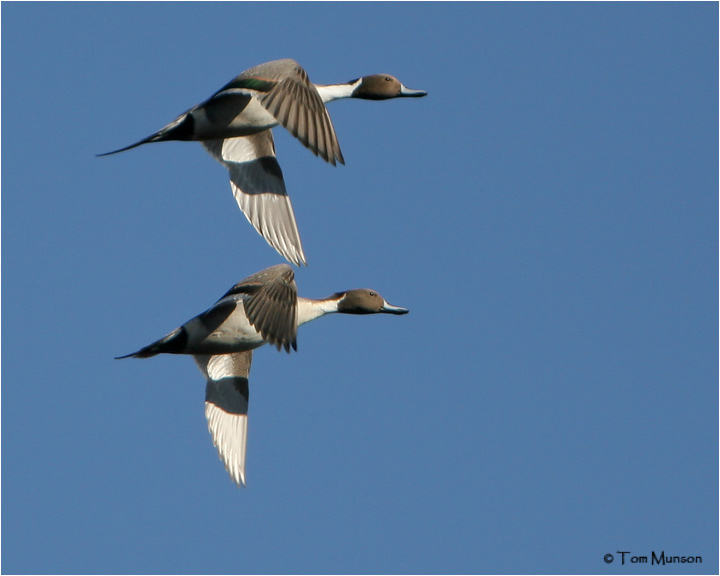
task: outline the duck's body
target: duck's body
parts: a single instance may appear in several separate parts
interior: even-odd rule
[[[276,159],[271,129],[280,123],[314,153],[333,165],[344,161],[330,117],[324,104],[337,99],[352,98],[375,100],[426,95],[425,91],[408,89],[394,77],[387,75],[366,76],[343,84],[317,85],[311,83],[304,69],[295,60],[283,59],[259,65],[243,72],[204,102],[192,108],[154,134],[132,145],[102,155],[113,154],[148,143],[174,140],[202,142],[210,154],[229,169],[232,191],[240,208],[259,233],[287,260],[297,265],[307,263],[280,167]]]
[[[297,328],[303,324],[330,313],[365,314],[383,313],[406,314],[407,309],[391,305],[374,291],[363,289],[335,293],[328,298],[317,300],[298,297],[292,268],[284,263],[259,272],[236,284],[210,309],[187,322],[164,337],[134,353],[122,357],[145,358],[164,353],[192,355],[206,378],[206,415],[213,440],[230,475],[238,485],[245,484],[245,458],[247,425],[248,379],[253,350],[267,343],[286,350],[297,349],[296,338]]]
[[[227,138],[249,136],[277,126],[278,122],[250,93],[238,92],[234,94],[230,93],[220,96],[216,96],[186,112],[156,134],[161,132],[171,126],[163,135],[162,139],[152,139],[147,142],[174,140],[183,140],[202,141],[221,138]],[[140,145],[144,141],[132,145],[127,149]]]
[[[146,143],[174,140],[191,141],[202,141],[250,136],[266,131],[281,123],[308,148],[332,164],[337,161],[344,162],[330,118],[316,87],[309,80],[306,72],[293,60],[285,59],[270,62],[248,69],[229,82],[205,101],[193,107],[154,134],[134,144],[102,155],[107,155],[131,149]]]

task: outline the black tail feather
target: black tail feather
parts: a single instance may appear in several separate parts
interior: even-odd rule
[[[163,353],[176,354],[180,354],[184,353],[188,338],[187,330],[181,326],[163,338],[143,348],[136,352],[114,358],[121,359],[132,357],[139,358],[148,358]]]
[[[156,134],[148,137],[140,141],[125,147],[112,151],[100,154],[96,154],[96,157],[101,157],[111,155],[132,149],[133,148],[137,147],[150,142],[156,141],[155,138],[158,135]]]
[[[191,113],[185,113],[177,118],[172,122],[153,134],[133,144],[113,151],[95,155],[98,157],[106,156],[129,150],[147,143],[173,140],[186,141],[194,140],[194,120]]]

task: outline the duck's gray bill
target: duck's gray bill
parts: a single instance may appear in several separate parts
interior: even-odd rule
[[[420,97],[428,95],[427,91],[410,89],[402,85],[400,92],[401,96],[414,97]]]
[[[382,312],[394,314],[406,314],[410,311],[408,309],[396,306],[391,305],[385,300],[383,306],[381,309]]]

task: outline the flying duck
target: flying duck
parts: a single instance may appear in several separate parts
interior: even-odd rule
[[[146,358],[164,353],[192,355],[206,381],[205,413],[210,433],[225,467],[233,481],[240,486],[245,486],[245,473],[249,387],[248,382],[253,350],[267,343],[290,352],[291,348],[297,351],[296,334],[298,326],[325,315],[333,313],[358,314],[406,314],[409,310],[390,304],[374,290],[358,289],[339,292],[320,300],[298,297],[293,269],[288,264],[278,264],[252,275],[236,284],[208,310],[190,320],[164,337],[133,353],[118,358]]]
[[[244,71],[202,103],[192,108],[155,133],[129,146],[99,156],[104,156],[128,150],[147,143],[173,140],[201,141],[209,153],[229,170],[232,192],[240,208],[254,227],[284,258],[296,265],[307,264],[291,203],[287,193],[281,169],[276,157],[271,128],[281,123],[311,151],[333,165],[344,162],[332,122],[325,106],[327,102],[347,98],[382,100],[401,97],[419,97],[427,95],[426,91],[409,89],[391,75],[377,74],[356,79],[343,84],[319,85],[311,83],[305,70],[293,59],[282,59],[261,64]]]

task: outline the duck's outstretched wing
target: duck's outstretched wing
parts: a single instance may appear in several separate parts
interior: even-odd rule
[[[250,276],[232,287],[217,303],[221,305],[225,299],[233,300],[242,297],[245,313],[249,322],[261,335],[264,340],[280,350],[283,346],[288,353],[291,347],[296,350],[297,318],[297,287],[295,282],[293,269],[288,264],[278,264]]]
[[[338,161],[344,165],[344,161],[330,116],[314,84],[310,81],[306,72],[298,63],[291,59],[282,59],[261,64],[243,72],[217,92],[212,98],[250,90],[255,91],[257,99],[269,113],[304,145],[314,153],[333,165]]]
[[[275,155],[274,143],[271,131],[267,130],[256,135],[201,142],[210,154],[228,169],[232,191],[238,205],[250,222],[269,244],[291,263],[298,265],[307,264],[291,202],[286,190],[281,169]]]
[[[247,415],[249,395],[248,379],[252,358],[252,351],[218,355],[195,355],[194,359],[206,379],[205,413],[213,443],[217,447],[220,458],[233,481],[240,486],[245,486],[245,473],[247,438]]]

